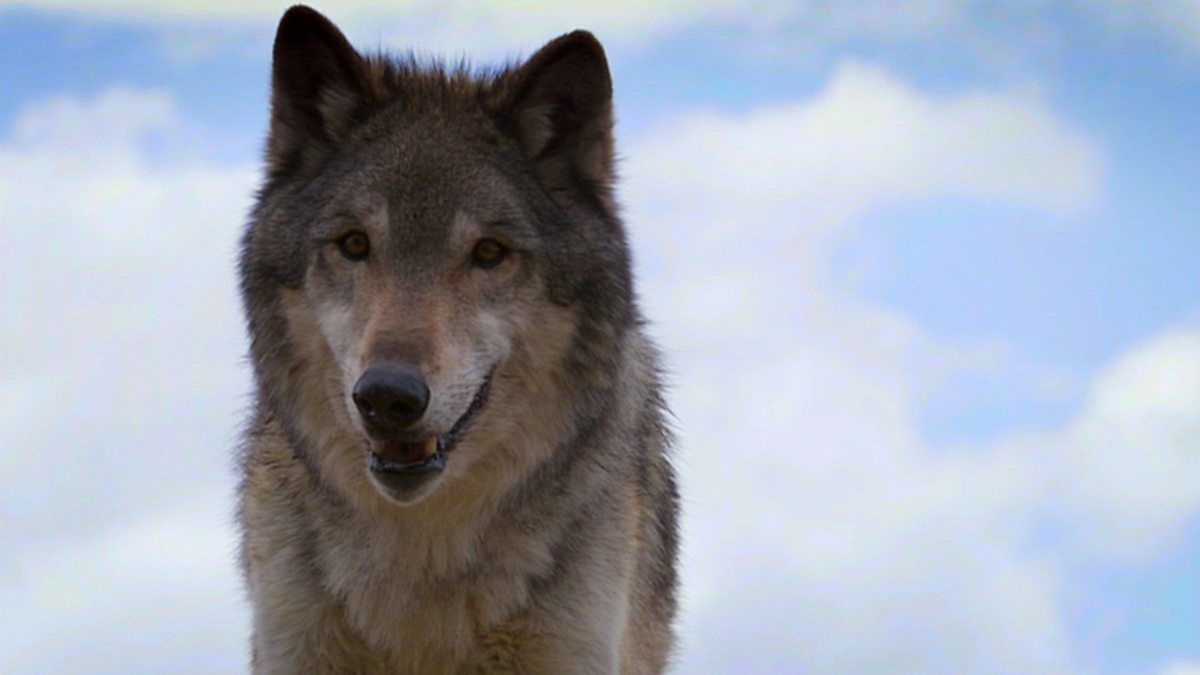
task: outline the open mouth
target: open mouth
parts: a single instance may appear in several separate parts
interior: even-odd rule
[[[486,403],[492,375],[490,371],[480,386],[466,410],[446,433],[417,441],[401,439],[373,442],[369,444],[370,458],[370,471],[381,474],[393,474],[415,475],[439,472],[445,468],[446,456],[458,443]]]

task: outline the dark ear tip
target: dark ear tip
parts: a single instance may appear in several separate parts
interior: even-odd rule
[[[576,30],[558,37],[547,44],[529,61],[536,71],[550,63],[558,63],[566,67],[559,72],[571,73],[570,78],[580,82],[587,82],[591,88],[601,90],[611,95],[611,77],[605,52],[600,42],[591,32],[584,30]]]
[[[576,29],[560,37],[560,39],[567,39],[585,42],[594,43],[598,46],[600,43],[593,33],[585,29]]]
[[[301,17],[318,17],[325,18],[320,13],[311,7],[301,4],[296,4],[288,8],[280,21],[295,20]]]
[[[286,28],[291,28],[304,23],[313,21],[328,22],[328,19],[314,9],[305,5],[298,4],[290,7],[280,19],[279,28],[281,33]]]
[[[276,48],[282,43],[301,42],[305,41],[308,37],[321,32],[328,32],[335,29],[331,21],[319,12],[305,5],[294,5],[287,10],[281,18],[277,28],[275,40]]]
[[[601,44],[594,34],[587,30],[577,29],[554,40],[551,44],[556,46],[565,51],[589,52],[603,60],[605,56],[604,50]]]

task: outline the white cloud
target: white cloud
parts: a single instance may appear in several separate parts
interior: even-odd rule
[[[933,376],[977,362],[970,349],[960,355],[906,317],[851,296],[826,273],[839,244],[861,226],[861,216],[888,203],[948,197],[1004,202],[1076,219],[1102,203],[1105,159],[1095,143],[1063,121],[1029,88],[929,96],[868,65],[846,64],[813,99],[734,115],[698,114],[674,121],[627,151],[629,210],[647,305],[671,357],[687,509],[685,653],[681,672],[876,672],[893,669],[905,672],[1068,672],[1074,669],[1060,591],[1071,559],[1151,554],[1200,507],[1195,481],[1200,380],[1191,364],[1200,354],[1194,330],[1140,346],[1091,383],[1092,402],[1076,421],[1054,434],[1009,437],[991,446],[955,451],[932,446],[915,426],[920,396]],[[1068,520],[1079,534],[1040,545],[1036,537],[1048,516]]]
[[[164,663],[209,663],[214,654],[239,657],[218,670],[240,665],[245,626],[234,568],[231,520],[232,450],[248,384],[234,273],[234,251],[256,173],[248,167],[180,166],[153,155],[154,134],[190,134],[169,95],[116,88],[87,101],[59,97],[24,109],[0,149],[0,220],[6,260],[0,267],[0,321],[5,326],[0,361],[0,485],[0,599],[7,625],[0,639],[0,670],[108,671],[155,670]]]
[[[1094,143],[1059,120],[1032,87],[931,96],[918,93],[876,67],[850,62],[837,67],[827,87],[813,100],[751,111],[737,119],[718,114],[695,114],[676,121],[631,159],[635,177],[661,194],[665,190],[702,199],[700,210],[717,200],[739,211],[786,204],[809,210],[796,213],[797,229],[818,226],[829,218],[847,223],[856,213],[894,200],[953,195],[1015,203],[1058,212],[1075,212],[1097,201],[1103,175],[1101,156]]]
[[[147,672],[236,672],[244,669],[248,658],[249,617],[235,566],[236,543],[231,514],[232,489],[183,499],[158,511],[139,514],[87,535],[61,539],[50,533],[22,542],[12,575],[1,576],[0,599],[12,621],[0,637],[0,664],[6,672]],[[120,481],[121,489],[138,489],[136,481]]]
[[[1081,543],[1107,553],[1137,557],[1152,553],[1178,533],[1200,506],[1200,330],[1178,330],[1159,337],[1130,352],[1097,378],[1087,405],[1078,422],[1058,441],[1065,455],[1061,481],[1063,506],[1073,517]]]
[[[0,220],[9,257],[0,274],[6,292],[0,311],[5,325],[17,327],[1,356],[6,406],[32,413],[24,418],[5,417],[0,426],[5,450],[0,456],[0,500],[22,502],[36,522],[40,514],[55,515],[63,527],[83,529],[151,497],[169,500],[176,490],[224,482],[228,442],[246,377],[238,364],[242,348],[233,266],[237,234],[247,212],[254,170],[150,165],[140,144],[148,131],[169,132],[181,126],[168,96],[115,89],[86,104],[62,98],[31,107],[16,120],[13,134],[0,151],[0,173],[19,178],[0,184]],[[138,492],[112,489],[110,479],[131,475],[147,482]],[[31,498],[48,470],[57,476],[52,494]],[[0,537],[23,530],[19,521]],[[126,461],[135,450],[137,463]]]
[[[1159,675],[1200,675],[1200,663],[1194,662],[1177,661],[1169,664],[1164,667],[1159,671]]]
[[[811,100],[762,108],[738,115],[694,112],[646,134],[644,143],[627,150],[623,166],[631,220],[643,277],[652,285],[653,316],[674,316],[682,346],[704,348],[719,331],[721,339],[744,337],[748,325],[760,330],[772,349],[786,351],[795,337],[777,324],[780,316],[797,317],[813,336],[828,333],[835,349],[858,349],[867,359],[882,351],[897,364],[921,332],[907,318],[857,301],[828,284],[828,264],[837,246],[853,234],[863,213],[893,203],[952,196],[1006,202],[1074,217],[1100,206],[1105,172],[1104,156],[1096,144],[1058,118],[1031,87],[936,96],[920,93],[873,66],[847,62],[835,70],[827,86]],[[940,344],[921,355],[922,365],[933,368],[935,360],[961,361]]]

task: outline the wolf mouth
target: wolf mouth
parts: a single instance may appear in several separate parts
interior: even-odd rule
[[[465,411],[446,433],[417,442],[402,440],[377,441],[368,444],[371,471],[378,473],[403,474],[418,474],[438,472],[445,468],[447,454],[454,449],[487,402],[493,370],[485,378]]]

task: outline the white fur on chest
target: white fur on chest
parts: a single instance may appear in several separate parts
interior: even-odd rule
[[[549,575],[552,568],[551,542],[543,535],[530,536],[478,513],[455,522],[420,509],[397,518],[370,517],[330,532],[318,545],[318,561],[327,589],[344,609],[349,626],[374,650],[387,655],[396,667],[419,672],[443,670],[442,664],[466,662],[479,647],[479,637],[528,607],[531,582]]]

